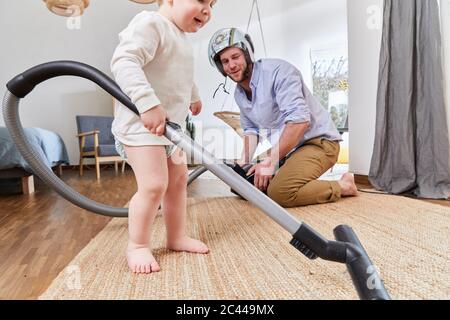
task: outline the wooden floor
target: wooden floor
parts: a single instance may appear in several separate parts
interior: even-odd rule
[[[64,268],[111,219],[93,214],[78,208],[68,202],[37,180],[36,193],[31,195],[0,195],[0,299],[35,299],[49,286],[52,281]],[[137,189],[132,172],[128,170],[123,174],[116,174],[113,169],[102,170],[102,180],[97,183],[94,170],[86,171],[85,177],[79,178],[77,170],[65,170],[62,179],[76,190],[88,197],[100,202],[115,206],[124,206]],[[193,197],[208,197],[227,196],[231,195],[229,188],[220,181],[200,179],[194,182],[189,188],[188,196]],[[450,206],[450,202],[441,202],[436,203]]]

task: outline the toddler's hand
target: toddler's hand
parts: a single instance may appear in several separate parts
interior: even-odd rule
[[[159,105],[141,114],[141,119],[147,129],[153,134],[159,136],[164,135],[167,116],[167,113],[161,105]]]
[[[196,116],[201,113],[202,107],[202,102],[200,101],[193,103],[190,105],[190,109],[193,115]]]

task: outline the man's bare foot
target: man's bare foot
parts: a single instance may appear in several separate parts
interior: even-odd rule
[[[338,182],[340,184],[341,188],[341,196],[345,197],[356,196],[358,195],[358,191],[355,183],[354,176],[353,174],[349,173],[345,173],[342,177]]]
[[[129,243],[126,252],[126,254],[128,265],[131,271],[138,274],[148,274],[154,272],[159,272],[160,268],[158,264],[152,254],[148,246],[136,245],[130,242]]]
[[[167,244],[167,248],[171,250],[178,251],[183,251],[187,252],[205,254],[209,252],[209,248],[202,242],[200,241],[186,236],[186,237],[181,238],[169,241],[168,239]]]

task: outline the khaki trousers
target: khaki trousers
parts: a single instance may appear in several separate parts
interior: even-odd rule
[[[322,138],[318,138],[308,141],[293,154],[279,170],[269,185],[267,193],[269,197],[285,208],[334,202],[341,198],[341,188],[338,182],[334,181],[318,181],[317,179],[321,176],[337,162],[340,148],[339,142],[331,141]]]

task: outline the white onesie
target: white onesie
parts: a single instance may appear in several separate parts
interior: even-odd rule
[[[166,110],[169,120],[180,125],[184,130],[190,104],[200,100],[197,89],[194,83],[194,62],[193,49],[184,32],[168,19],[157,12],[143,11],[137,15],[119,35],[120,42],[114,53],[111,63],[111,69],[116,81],[120,87],[130,98],[141,114],[160,104]],[[170,141],[164,137],[159,137],[152,134],[144,126],[140,118],[116,100],[115,105],[115,116],[112,126],[112,132],[117,140],[123,144],[132,146],[155,145],[172,145]]]

